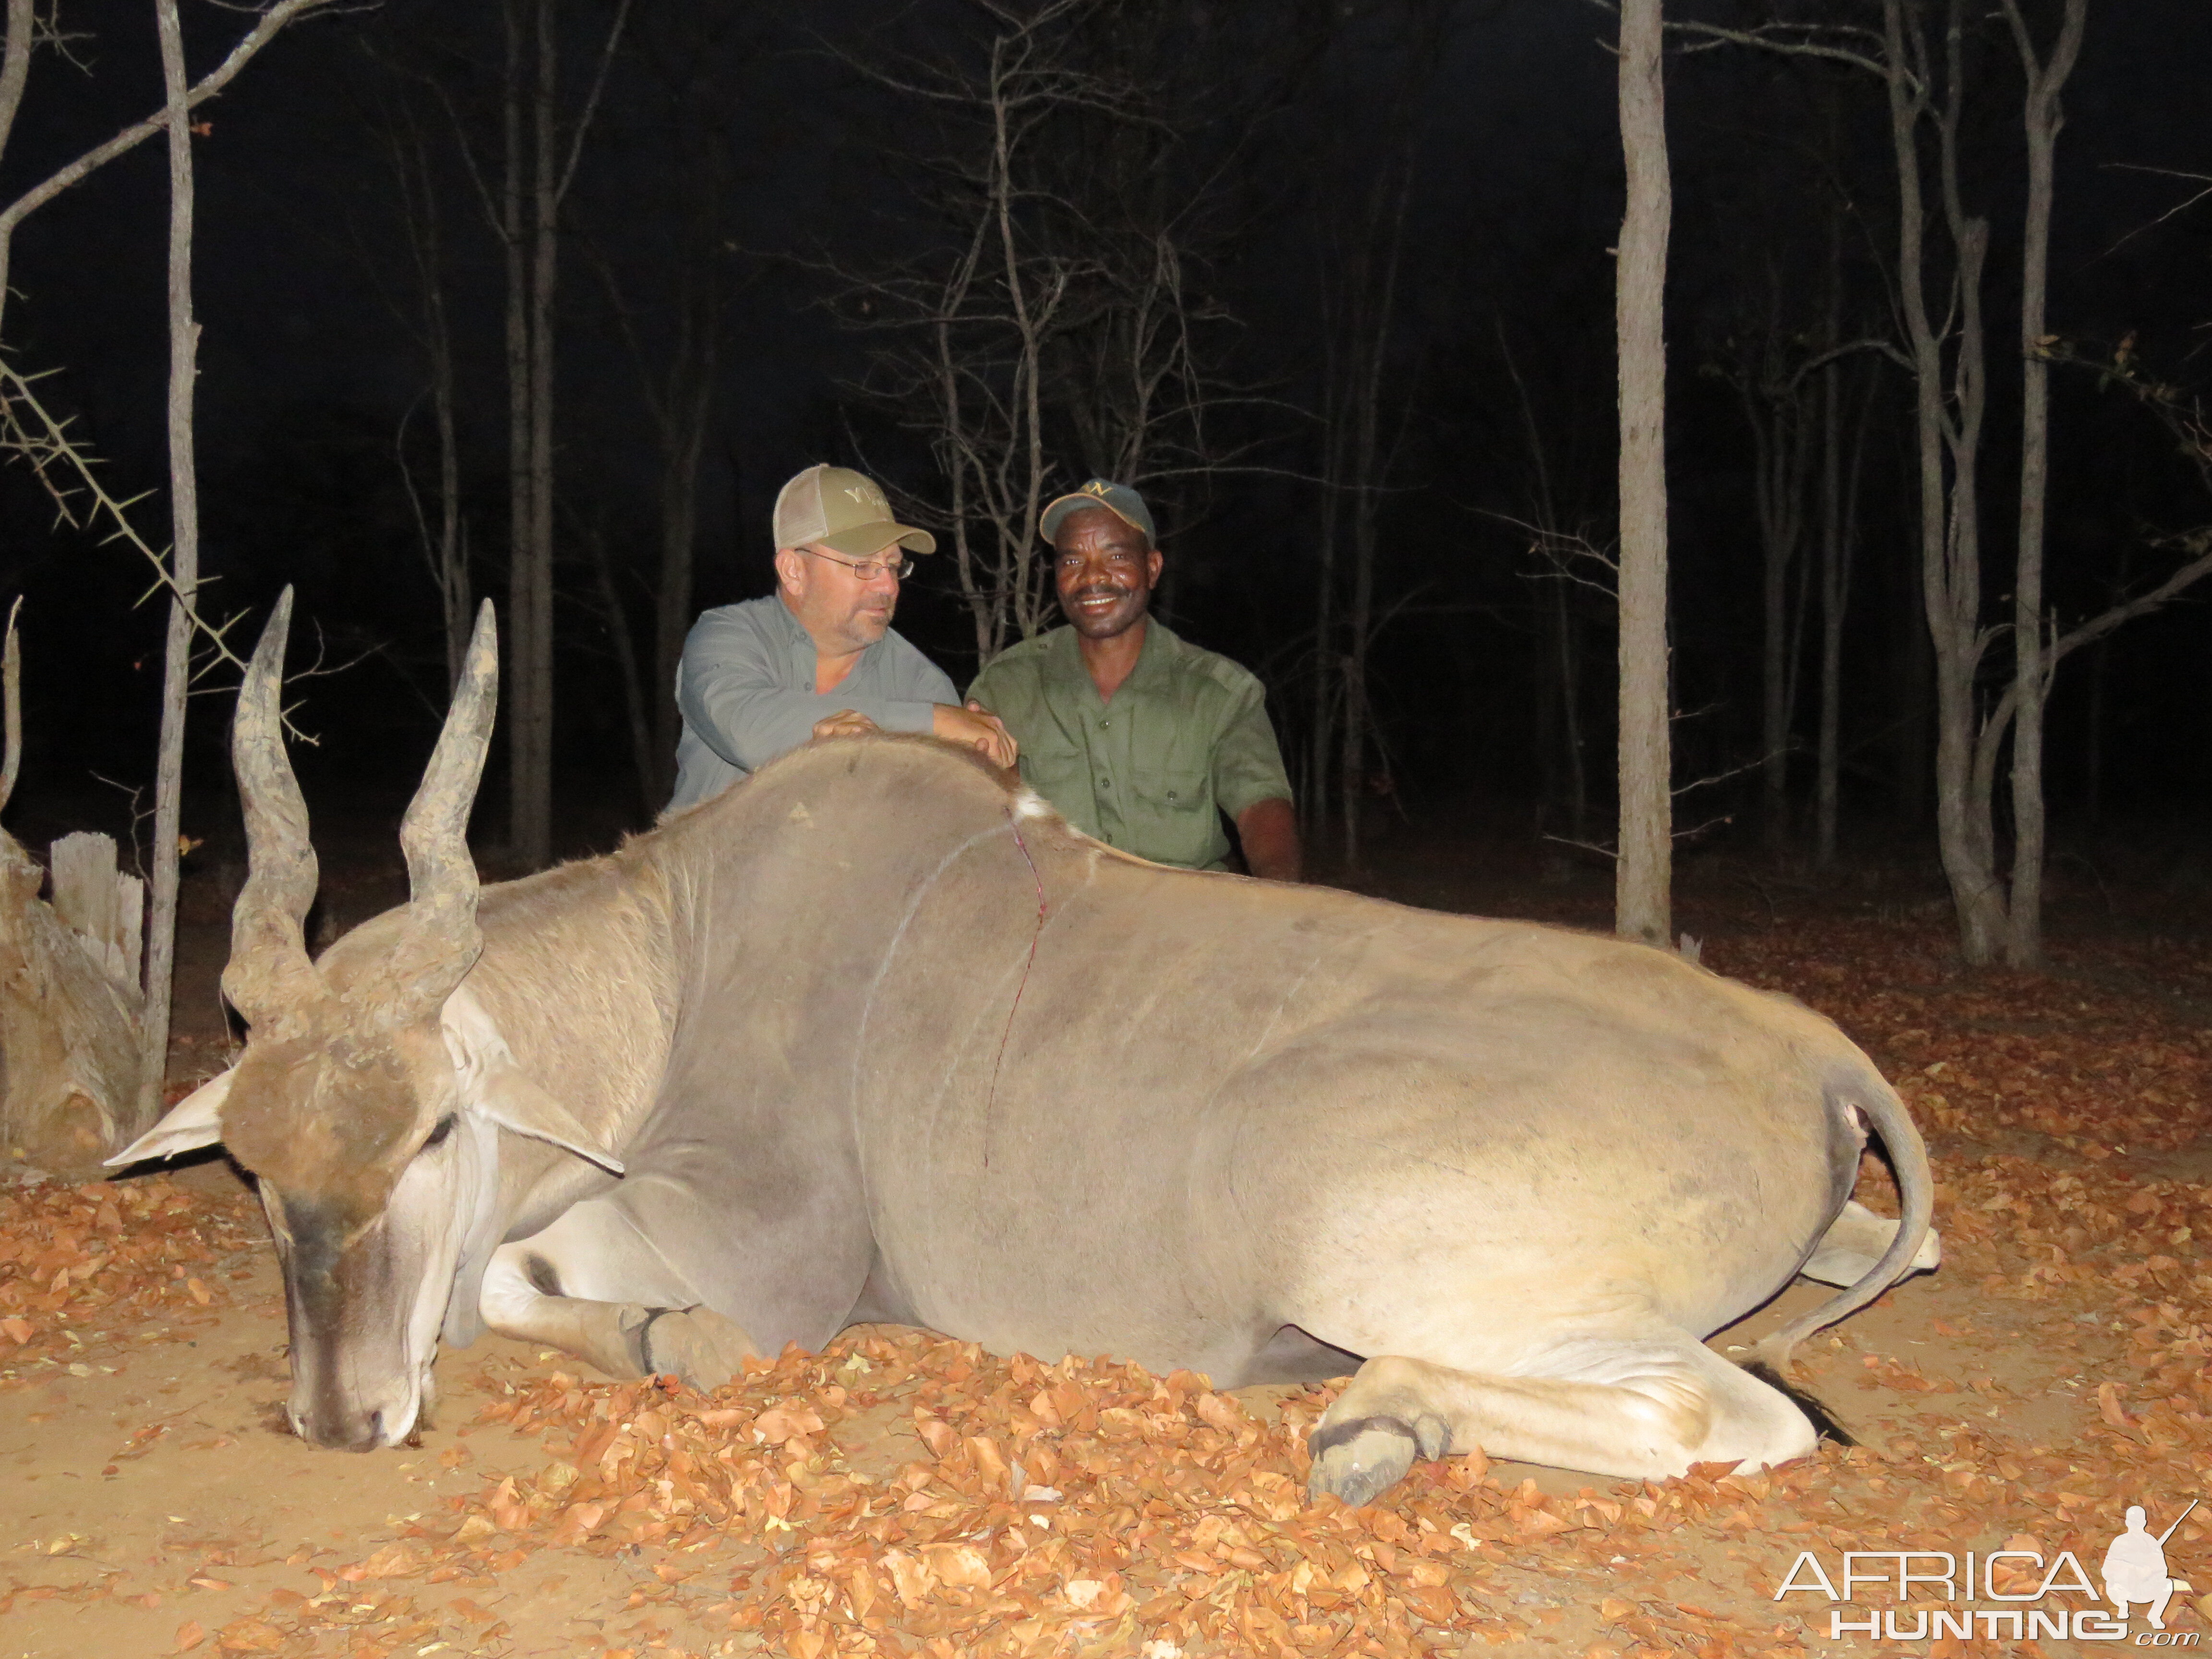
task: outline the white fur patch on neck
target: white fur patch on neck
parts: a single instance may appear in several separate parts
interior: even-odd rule
[[[1030,787],[1024,786],[1016,789],[1011,810],[1017,819],[1051,819],[1059,817],[1054,808]]]

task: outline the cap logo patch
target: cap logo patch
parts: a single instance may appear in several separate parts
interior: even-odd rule
[[[1107,494],[1111,486],[1103,481],[1095,479],[1081,486],[1081,492],[1101,497]]]

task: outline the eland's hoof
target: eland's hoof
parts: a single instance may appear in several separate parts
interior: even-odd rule
[[[688,1385],[704,1393],[716,1389],[741,1375],[743,1360],[756,1352],[748,1336],[733,1321],[702,1305],[688,1309],[649,1309],[627,1334],[640,1371],[647,1376],[675,1375]]]
[[[1316,1426],[1309,1442],[1312,1462],[1309,1481],[1310,1501],[1328,1492],[1354,1508],[1369,1503],[1402,1479],[1418,1457],[1443,1455],[1449,1446],[1449,1431],[1442,1420],[1425,1417],[1417,1424],[1391,1416],[1370,1416]]]

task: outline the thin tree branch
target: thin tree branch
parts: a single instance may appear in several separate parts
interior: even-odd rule
[[[58,169],[21,195],[0,212],[0,238],[6,237],[24,217],[100,167],[166,129],[169,118],[166,107],[136,124]],[[289,24],[311,13],[333,8],[339,0],[277,0],[259,18],[253,29],[235,44],[222,63],[187,89],[185,106],[193,107],[222,90],[252,58]]]

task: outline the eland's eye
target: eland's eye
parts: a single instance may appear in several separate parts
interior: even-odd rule
[[[456,1117],[450,1114],[440,1121],[422,1145],[421,1151],[427,1151],[439,1146],[449,1138],[456,1124]]]

